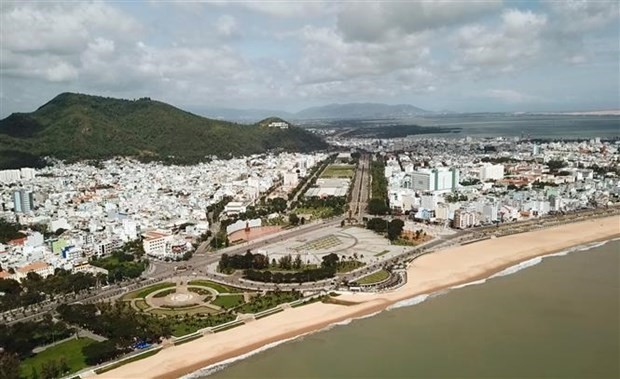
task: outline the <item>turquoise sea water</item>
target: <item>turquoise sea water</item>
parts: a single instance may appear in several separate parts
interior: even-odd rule
[[[413,306],[405,306],[387,311],[373,317],[359,320],[286,343],[236,362],[208,377],[212,379],[236,378],[620,378],[620,241],[614,241],[592,249],[563,256],[546,258],[539,264],[511,275],[489,279],[486,283],[453,290]]]

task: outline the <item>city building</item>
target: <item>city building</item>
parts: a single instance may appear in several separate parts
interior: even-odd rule
[[[459,171],[455,168],[437,168],[435,169],[423,169],[415,171],[411,174],[412,185],[414,190],[419,191],[455,191],[459,181]]]
[[[143,248],[145,252],[148,256],[163,258],[168,255],[168,252],[171,247],[171,243],[174,237],[169,233],[165,231],[161,230],[153,230],[143,234]]]
[[[459,209],[454,212],[453,228],[463,229],[479,225],[480,221],[479,213],[474,211],[467,210]]]
[[[14,209],[15,213],[27,213],[32,211],[34,207],[34,198],[32,192],[21,189],[13,192],[13,197]]]
[[[480,167],[480,171],[479,178],[481,181],[494,180],[498,180],[504,178],[504,166],[500,164],[495,164],[485,163]]]

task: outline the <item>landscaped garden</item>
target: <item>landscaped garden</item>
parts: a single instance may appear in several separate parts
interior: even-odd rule
[[[359,285],[369,285],[382,282],[389,278],[390,276],[390,272],[386,270],[381,270],[361,278],[356,281]]]

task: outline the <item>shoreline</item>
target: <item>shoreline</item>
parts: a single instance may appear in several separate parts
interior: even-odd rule
[[[316,303],[290,309],[227,331],[202,337],[182,345],[164,349],[155,356],[133,362],[97,376],[104,378],[149,378],[160,379],[177,378],[216,366],[254,352],[266,346],[293,339],[326,329],[335,324],[381,312],[400,302],[488,279],[509,268],[532,259],[549,255],[583,245],[610,240],[620,236],[620,216],[613,216],[608,218],[595,219],[486,240],[466,245],[447,248],[418,258],[408,266],[408,282],[394,291],[374,294],[366,293],[345,294],[340,296],[343,300],[358,303],[350,306]]]

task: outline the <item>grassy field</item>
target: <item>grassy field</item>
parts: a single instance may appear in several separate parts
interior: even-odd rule
[[[330,164],[321,174],[320,178],[353,178],[355,171],[355,165],[342,165]]]
[[[210,281],[202,280],[198,280],[194,281],[190,281],[187,285],[192,285],[208,287],[211,288],[220,293],[234,293],[243,292],[243,290],[237,288],[231,287]]]
[[[128,300],[136,298],[143,298],[147,296],[151,293],[161,289],[175,287],[176,284],[168,282],[160,283],[136,291],[130,292],[122,296],[122,300]]]
[[[243,304],[243,295],[226,295],[224,296],[219,296],[213,301],[210,303],[212,304],[220,307],[226,309],[232,308],[241,304]]]
[[[378,271],[367,276],[361,278],[356,281],[358,284],[363,285],[373,284],[376,283],[381,282],[387,279],[390,275],[389,271],[383,270]]]
[[[82,347],[89,345],[95,342],[94,340],[87,338],[79,338],[81,339],[70,340],[49,348],[23,361],[20,366],[20,373],[22,377],[28,378],[31,376],[33,367],[36,367],[37,372],[41,375],[41,365],[45,362],[51,360],[59,361],[63,356],[71,372],[75,372],[87,367],[82,352]]]

